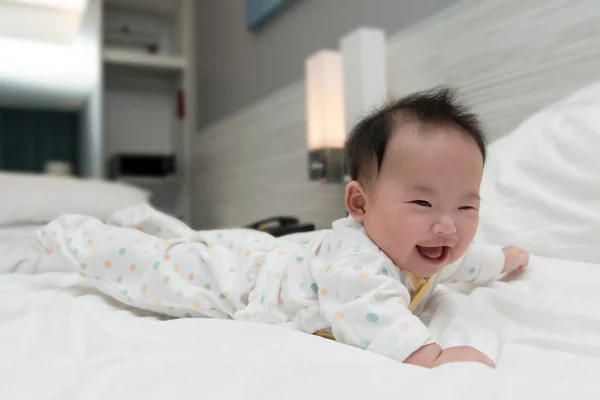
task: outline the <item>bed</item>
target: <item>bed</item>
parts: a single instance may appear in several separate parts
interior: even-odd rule
[[[41,193],[32,199],[0,197],[0,211],[19,204],[17,213],[6,212],[3,217],[20,230],[0,234],[0,335],[0,399],[163,399],[167,398],[278,399],[335,399],[339,398],[508,399],[599,399],[600,383],[596,377],[600,364],[600,185],[600,160],[597,156],[600,133],[600,56],[578,66],[596,76],[572,73],[555,86],[561,90],[544,90],[525,98],[510,94],[500,68],[457,74],[459,63],[437,63],[438,73],[421,68],[433,39],[442,32],[452,42],[450,19],[459,26],[474,15],[481,19],[471,32],[475,37],[479,28],[489,32],[493,24],[483,24],[483,12],[502,26],[510,20],[521,23],[540,6],[543,21],[563,19],[567,2],[508,2],[503,10],[494,10],[493,1],[467,1],[445,13],[442,25],[430,21],[394,38],[390,46],[392,56],[402,49],[406,62],[390,59],[411,81],[394,80],[395,95],[439,83],[455,83],[464,87],[468,98],[475,100],[494,137],[482,187],[481,223],[478,236],[495,245],[516,244],[533,252],[529,269],[517,279],[497,282],[481,288],[447,286],[439,289],[423,316],[442,345],[466,344],[479,347],[496,358],[497,370],[474,364],[452,364],[428,371],[315,336],[264,325],[208,319],[173,319],[126,307],[97,292],[78,275],[59,265],[42,265],[33,254],[24,252],[30,246],[27,231],[48,218],[39,214]],[[597,20],[590,19],[592,2],[581,1],[568,15],[582,31],[598,29]],[[75,206],[139,202],[138,194],[132,194],[122,203],[84,199],[67,204],[54,203],[52,214],[66,205],[72,213]],[[533,87],[544,87],[539,73],[522,79]],[[522,103],[512,109],[497,100],[500,93],[504,101],[513,96]],[[552,57],[547,52],[545,62],[563,57],[564,43]],[[17,271],[11,264],[16,259],[27,260],[28,266]],[[15,222],[15,215],[25,213],[36,217]],[[477,59],[476,49],[471,48],[468,58]],[[580,42],[578,52],[589,51]],[[440,76],[450,76],[447,82],[438,81]],[[100,196],[110,192],[84,192]],[[506,119],[521,121],[510,126]],[[80,212],[107,212],[87,209]]]
[[[32,232],[62,214],[71,213],[90,215],[105,221],[110,215],[120,209],[133,205],[149,203],[151,194],[147,191],[138,187],[118,182],[89,178],[80,178],[69,176],[58,176],[25,172],[9,172],[0,170],[0,187],[2,191],[0,198],[0,273],[14,273],[33,274],[65,270],[63,266],[54,265],[39,257],[32,247]]]
[[[485,321],[497,335],[504,335],[502,354],[496,371],[472,364],[452,365],[433,370],[411,367],[321,338],[269,326],[219,320],[188,319],[164,321],[159,317],[126,309],[95,292],[74,274],[56,273],[32,276],[0,276],[0,332],[2,355],[0,382],[0,396],[4,399],[142,399],[188,398],[267,399],[393,398],[407,392],[423,398],[465,399],[498,398],[504,399],[573,397],[578,399],[597,398],[598,384],[596,378],[600,352],[598,307],[600,299],[593,284],[600,280],[600,266],[537,258],[532,259],[532,270],[526,280],[511,285],[499,283],[466,296],[452,295],[446,311],[460,311],[463,316],[439,321],[467,334],[468,322]],[[585,273],[589,279],[582,283],[579,279],[565,280],[561,270],[566,266],[576,275]],[[537,292],[538,300],[532,301],[532,293]]]
[[[516,280],[500,281],[481,288],[441,287],[423,315],[440,342],[445,345],[470,344],[492,355],[498,364],[496,370],[473,364],[454,364],[431,370],[414,367],[315,336],[266,325],[206,319],[172,319],[127,307],[97,292],[78,275],[59,265],[40,266],[34,257],[28,259],[36,268],[0,274],[0,399],[54,398],[59,399],[120,399],[207,398],[285,399],[386,398],[408,394],[422,398],[466,399],[495,398],[598,398],[600,384],[595,377],[600,364],[600,250],[595,244],[600,238],[599,176],[600,164],[589,143],[600,143],[600,81],[536,113],[508,135],[492,143],[482,191],[485,205],[479,235],[496,244],[511,242],[533,250],[529,271]],[[0,242],[17,255],[31,244],[30,225],[0,235]],[[7,268],[6,256],[0,263]],[[304,233],[296,240],[307,240]]]

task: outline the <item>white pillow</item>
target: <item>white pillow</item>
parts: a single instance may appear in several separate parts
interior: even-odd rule
[[[535,114],[509,135],[494,142],[489,146],[489,160],[486,166],[481,190],[482,198],[481,221],[478,233],[489,244],[522,246],[535,255],[596,263],[600,263],[600,81]]]
[[[104,221],[114,212],[132,205],[148,203],[151,193],[141,189],[120,183],[91,179],[83,179],[46,175],[0,172],[0,225],[6,225],[34,223],[46,223],[65,213],[72,213],[93,216]]]

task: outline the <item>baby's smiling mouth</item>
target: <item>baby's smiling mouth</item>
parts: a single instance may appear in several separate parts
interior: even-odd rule
[[[418,252],[420,256],[429,262],[436,263],[443,263],[446,259],[448,255],[449,250],[449,246],[433,246],[429,247],[421,246],[417,245],[416,247]]]

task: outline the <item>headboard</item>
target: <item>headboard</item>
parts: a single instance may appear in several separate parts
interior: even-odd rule
[[[438,14],[388,38],[388,71],[389,93],[396,97],[445,83],[458,87],[462,96],[480,115],[492,141],[506,134],[535,111],[600,78],[600,9],[597,0],[463,0]],[[275,214],[292,214],[315,223],[320,228],[329,227],[333,219],[344,215],[343,185],[321,185],[308,181],[306,140],[304,82],[297,82],[202,130],[194,142],[194,190],[195,226],[201,228],[237,226]]]
[[[600,4],[595,0],[464,0],[436,15],[390,37],[388,53],[389,89],[392,94],[398,96],[440,84],[449,84],[459,88],[461,94],[477,111],[486,125],[491,140],[504,135],[535,111],[600,78]]]

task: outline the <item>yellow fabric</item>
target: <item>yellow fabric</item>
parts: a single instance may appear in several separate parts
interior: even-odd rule
[[[325,330],[319,330],[321,331],[314,332],[314,335],[327,339],[332,340],[336,340],[332,333]]]
[[[432,278],[426,279],[417,277],[408,271],[404,271],[411,281],[416,290],[416,292],[411,298],[408,308],[410,311],[414,311],[414,310],[422,300],[424,296],[428,293],[431,287],[432,282]]]

